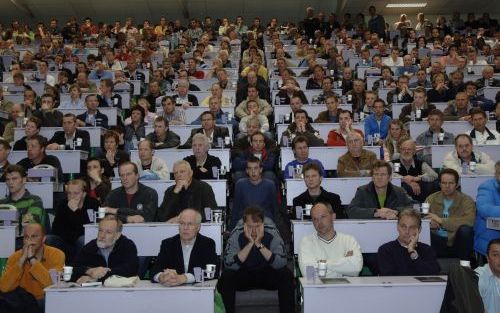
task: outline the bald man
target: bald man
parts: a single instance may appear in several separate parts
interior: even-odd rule
[[[194,271],[195,266],[205,269],[207,264],[218,265],[218,258],[216,254],[215,244],[214,240],[199,234],[202,218],[200,212],[194,209],[188,208],[180,213],[178,218],[179,224],[179,234],[162,241],[160,251],[156,263],[151,273],[153,282],[160,283],[166,286],[175,286],[183,284],[195,282]],[[217,273],[214,278],[218,277]]]

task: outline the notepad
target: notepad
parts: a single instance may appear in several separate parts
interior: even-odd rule
[[[447,282],[443,278],[434,276],[435,277],[413,277],[416,279],[422,282]]]
[[[320,280],[325,284],[349,284],[350,282],[345,278],[325,278]]]

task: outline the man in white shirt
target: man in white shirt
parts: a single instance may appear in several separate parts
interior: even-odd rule
[[[307,266],[315,266],[319,260],[325,260],[327,264],[327,268],[326,277],[353,276],[358,276],[363,266],[363,260],[360,247],[355,238],[349,235],[334,231],[334,223],[336,216],[330,204],[319,202],[311,208],[311,217],[316,232],[303,238],[300,244],[299,257],[299,264],[301,272],[305,275]]]
[[[46,84],[53,87],[56,83],[56,81],[55,77],[49,74],[48,73],[49,70],[47,61],[43,60],[38,62],[38,72],[36,75],[35,79],[38,80],[45,81]]]
[[[443,167],[453,169],[459,173],[463,174],[478,175],[476,174],[485,175],[493,175],[495,171],[494,167],[494,163],[490,156],[485,153],[473,148],[473,139],[467,134],[459,134],[455,139],[455,150],[449,152],[445,157],[443,163]]]
[[[168,180],[170,176],[169,170],[167,165],[163,159],[154,156],[154,144],[148,139],[144,139],[139,142],[138,147],[139,160],[135,160],[134,162],[137,166],[139,171],[139,175],[140,179],[147,180]]]
[[[470,135],[475,145],[500,145],[500,134],[494,129],[489,129],[486,125],[488,121],[486,114],[481,108],[473,108],[470,112],[473,129],[465,133]]]

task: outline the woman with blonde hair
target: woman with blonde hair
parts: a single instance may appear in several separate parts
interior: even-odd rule
[[[405,128],[403,122],[398,119],[393,119],[390,123],[389,132],[386,138],[383,142],[383,146],[384,158],[385,161],[389,162],[393,160],[399,159],[399,147],[402,142],[410,138]]]

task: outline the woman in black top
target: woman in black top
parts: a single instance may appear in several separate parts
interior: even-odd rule
[[[114,169],[117,169],[120,164],[130,160],[129,154],[125,151],[119,149],[119,136],[117,132],[111,131],[107,131],[104,135],[104,146],[103,151],[96,157],[101,160],[104,170],[104,175],[108,177],[115,177]],[[118,177],[118,175],[115,176]]]

